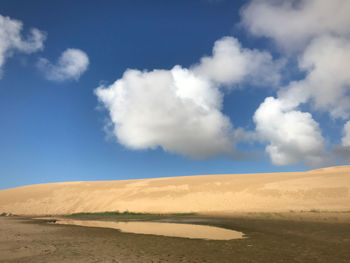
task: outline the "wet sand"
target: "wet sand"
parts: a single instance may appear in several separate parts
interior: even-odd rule
[[[110,221],[92,220],[57,219],[55,224],[84,226],[89,227],[95,227],[116,229],[126,233],[147,234],[164,236],[188,238],[193,239],[222,240],[243,239],[244,233],[228,229],[205,225],[178,223],[159,222],[139,221],[114,222]]]
[[[350,262],[350,221],[340,221],[334,218],[328,218],[325,213],[323,220],[315,221],[280,219],[272,213],[271,218],[238,215],[230,218],[219,218],[196,216],[168,219],[166,221],[208,224],[244,232],[248,237],[243,239],[219,241],[181,238],[125,233],[112,229],[50,224],[45,220],[35,220],[24,217],[0,217],[0,263],[7,263],[74,262],[80,263],[101,262],[238,262],[264,262],[268,263],[289,262],[321,262],[334,263]]]

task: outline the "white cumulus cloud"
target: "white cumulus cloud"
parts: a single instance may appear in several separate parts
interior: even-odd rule
[[[342,139],[342,146],[346,147],[350,147],[350,121],[347,121],[345,125],[344,126],[343,134],[344,134],[343,138]]]
[[[257,36],[262,36],[271,38],[278,44],[287,50],[295,51],[304,48],[308,43],[313,38],[325,35],[346,36],[350,36],[350,1],[346,0],[282,0],[252,0],[242,11],[242,24],[253,34]]]
[[[0,74],[7,58],[11,57],[15,52],[20,52],[29,54],[43,49],[44,46],[43,43],[46,37],[44,33],[35,28],[30,30],[30,32],[26,38],[22,38],[22,30],[23,26],[22,22],[11,18],[0,15]]]
[[[98,87],[95,92],[99,100],[109,112],[110,118],[114,126],[114,133],[120,144],[132,149],[152,149],[160,147],[166,151],[196,158],[203,158],[223,154],[233,156],[235,152],[235,144],[238,137],[242,137],[242,129],[235,130],[228,117],[222,113],[223,94],[220,85],[230,85],[243,81],[247,76],[256,77],[257,71],[252,72],[252,68],[267,65],[272,67],[271,73],[278,77],[278,73],[273,72],[279,68],[274,66],[271,56],[264,52],[243,50],[236,39],[227,36],[214,43],[213,56],[202,58],[201,62],[188,69],[176,65],[170,70],[154,70],[150,71],[126,70],[121,78],[111,85]]]
[[[315,110],[329,112],[332,117],[347,119],[350,117],[350,76],[348,66],[350,59],[350,42],[340,38],[326,36],[313,40],[301,56],[299,60],[299,68],[306,73],[306,77],[299,81],[291,82],[288,86],[281,89],[279,93],[281,97],[297,105],[311,101]]]
[[[291,80],[289,84],[279,88],[276,99],[268,98],[260,106],[256,112],[254,117],[257,133],[269,143],[266,149],[274,163],[279,164],[295,163],[301,160],[305,160],[309,163],[317,163],[325,157],[325,143],[318,125],[310,113],[299,111],[303,105],[310,106],[311,112],[326,112],[333,118],[348,120],[350,116],[350,77],[348,66],[350,59],[350,0],[336,0],[332,1],[324,0],[251,0],[242,10],[242,23],[253,35],[270,38],[282,48],[281,56],[298,55],[298,71],[306,76],[299,80]],[[284,128],[271,125],[280,123]],[[343,146],[337,146],[335,152]],[[270,130],[270,125],[276,128]],[[285,133],[285,137],[280,135]]]
[[[56,64],[52,64],[48,59],[44,58],[40,58],[38,62],[38,66],[40,70],[42,70],[48,80],[58,81],[73,80],[78,80],[81,76],[87,69],[89,64],[89,59],[87,55],[84,51],[77,49],[69,48],[62,53],[58,60]]]
[[[172,70],[154,70],[150,72],[143,72],[136,70],[127,70],[122,77],[109,87],[99,87],[96,91],[97,96],[110,112],[110,117],[114,125],[114,131],[120,143],[132,149],[143,149],[161,147],[166,151],[177,153],[195,158],[208,157],[223,153],[230,154],[233,150],[233,130],[229,119],[220,112],[222,105],[222,96],[218,90],[214,88],[207,82],[197,77],[191,72],[176,65]]]
[[[335,145],[333,149],[333,153],[342,159],[345,160],[349,161],[350,159],[350,121],[347,121],[344,126],[343,131],[343,136],[341,139],[341,144]]]
[[[191,68],[195,73],[220,84],[227,84],[227,85],[240,83],[246,81],[256,84],[263,85],[277,85],[280,80],[280,76],[279,71],[281,66],[281,62],[273,61],[272,56],[267,52],[265,52],[243,48],[237,39],[230,37],[225,37],[215,42],[213,49],[213,55],[201,58],[200,63]]]
[[[325,143],[318,124],[312,117],[310,113],[300,111],[296,110],[283,100],[270,97],[268,97],[260,106],[255,113],[254,118],[256,125],[256,130],[261,138],[268,141],[268,144],[266,150],[270,156],[272,163],[279,165],[283,165],[296,164],[303,161],[310,165],[320,165],[324,159],[324,147]]]

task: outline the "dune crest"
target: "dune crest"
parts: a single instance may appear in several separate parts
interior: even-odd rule
[[[9,189],[0,191],[0,213],[4,212],[23,215],[55,215],[82,212],[123,211],[127,210],[135,212],[162,213],[193,212],[203,213],[258,212],[280,212],[292,210],[296,211],[317,209],[331,211],[350,211],[350,165],[346,166],[331,167],[303,172],[252,174],[240,174],[206,175],[179,177],[147,179],[115,181],[96,181],[56,183],[27,186]]]

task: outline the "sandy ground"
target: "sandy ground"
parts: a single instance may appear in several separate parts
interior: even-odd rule
[[[120,211],[125,211],[157,213],[186,212],[214,213],[257,212],[278,212],[318,210],[327,211],[341,211],[350,210],[350,166],[338,166],[305,172],[289,173],[255,174],[236,174],[195,176],[117,181],[73,182],[36,185],[16,188],[0,191],[0,213],[7,212],[15,214],[28,215],[66,214],[77,212]]]
[[[177,218],[172,221],[181,222],[207,224],[238,230],[244,232],[248,238],[225,241],[202,240],[124,233],[111,229],[49,224],[43,220],[34,220],[22,217],[0,217],[0,263],[39,263],[43,262],[58,263],[127,262],[183,262],[258,263],[278,263],[282,262],[309,263],[350,263],[350,223],[314,222],[287,220],[248,217],[214,218],[195,216],[185,218]]]

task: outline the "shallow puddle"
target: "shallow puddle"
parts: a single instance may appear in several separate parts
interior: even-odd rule
[[[140,234],[149,234],[165,236],[188,238],[202,239],[219,240],[225,240],[238,239],[243,238],[243,233],[236,231],[217,227],[201,225],[188,224],[170,223],[148,222],[119,222],[83,220],[57,220],[55,224],[74,225],[91,227],[95,227],[110,228],[117,229],[123,232],[133,233]]]

